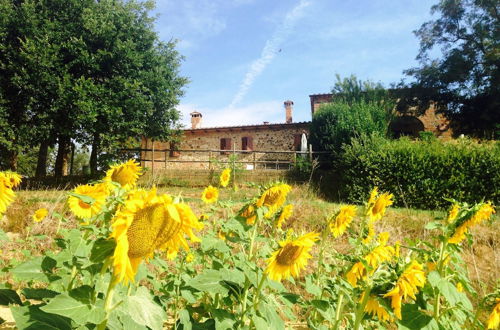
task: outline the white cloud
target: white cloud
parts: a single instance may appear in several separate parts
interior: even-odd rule
[[[273,123],[285,122],[285,111],[283,107],[282,101],[273,100],[273,101],[260,102],[240,107],[227,107],[219,109],[204,108],[194,104],[181,104],[177,107],[182,116],[182,124],[187,128],[191,128],[190,113],[194,111],[200,112],[203,116],[202,127],[231,126],[261,124],[265,121]]]
[[[305,8],[311,3],[306,0],[301,0],[295,7],[286,14],[284,20],[271,37],[266,43],[261,53],[261,56],[252,63],[237,91],[228,108],[233,108],[242,100],[256,79],[271,62],[279,51],[281,45],[291,33],[298,19],[303,16]]]

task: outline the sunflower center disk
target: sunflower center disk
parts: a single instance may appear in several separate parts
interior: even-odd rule
[[[294,245],[290,244],[286,244],[276,258],[276,260],[279,264],[283,265],[288,266],[292,265],[300,256],[304,248],[304,247]]]
[[[271,206],[276,204],[279,201],[281,193],[278,191],[270,191],[266,196],[263,204],[267,206]]]
[[[87,209],[91,208],[91,205],[80,200],[78,202],[79,207],[81,207],[83,209]]]
[[[164,225],[165,219],[165,213],[164,208],[160,205],[153,205],[140,210],[135,214],[133,222],[127,231],[127,236],[129,244],[129,250],[128,255],[132,258],[142,258],[147,256],[153,252],[157,244],[157,238]]]

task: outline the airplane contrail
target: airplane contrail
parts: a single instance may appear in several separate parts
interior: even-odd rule
[[[297,5],[286,14],[283,21],[269,40],[267,40],[259,58],[254,61],[251,65],[230,104],[228,107],[232,108],[242,100],[256,79],[263,71],[281,49],[281,45],[291,33],[297,21],[303,14],[305,8],[310,5],[310,1],[306,0],[301,0]]]

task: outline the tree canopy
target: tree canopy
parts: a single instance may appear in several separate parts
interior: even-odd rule
[[[498,0],[443,0],[432,7],[431,12],[439,17],[423,24],[415,33],[420,41],[420,48],[417,58],[419,66],[405,71],[406,74],[415,78],[415,82],[410,83],[406,92],[413,93],[409,98],[438,102],[446,115],[453,120],[455,132],[465,133],[481,137],[494,138],[500,136],[500,9]]]
[[[82,145],[92,146],[91,167],[96,170],[99,152],[115,148],[131,138],[146,135],[153,138],[167,140],[175,131],[179,115],[175,108],[188,80],[179,75],[181,56],[175,49],[175,41],[161,42],[153,27],[154,19],[148,14],[153,7],[152,1],[100,0],[0,0],[0,129],[0,151],[4,159],[11,160],[2,166],[14,168],[16,155],[24,149],[39,146],[39,165],[43,164],[49,145],[59,145],[55,169],[57,174],[63,174],[71,144],[76,142]],[[43,167],[37,173],[44,175]]]

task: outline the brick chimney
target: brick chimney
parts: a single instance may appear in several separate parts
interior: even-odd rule
[[[202,120],[202,114],[199,112],[195,112],[197,111],[190,113],[191,117],[191,119],[192,129],[196,129],[201,128]]]
[[[286,114],[286,123],[292,123],[292,117],[293,103],[294,105],[293,101],[289,100],[285,101],[284,103]]]

